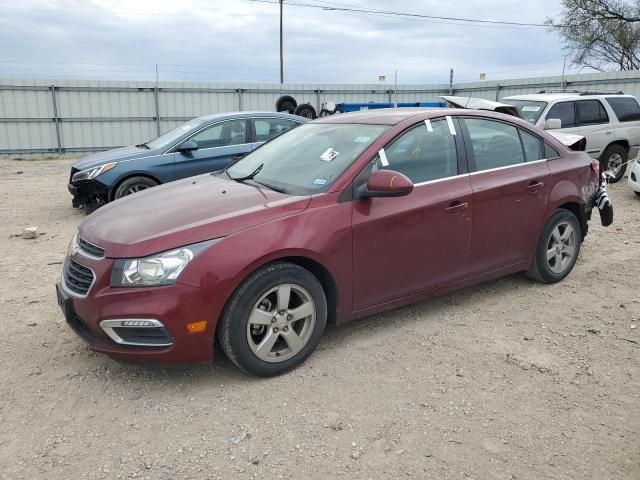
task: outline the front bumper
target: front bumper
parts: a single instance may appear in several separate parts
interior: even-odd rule
[[[72,202],[72,206],[75,208],[80,208],[89,205],[107,203],[110,192],[108,187],[96,180],[88,180],[80,182],[68,184],[68,190],[73,197]]]
[[[91,269],[95,275],[95,281],[83,298],[66,288],[63,279],[56,285],[57,298],[69,327],[85,341],[92,350],[125,360],[135,360],[168,364],[175,363],[194,363],[211,362],[213,358],[214,337],[216,324],[225,301],[224,296],[212,294],[204,289],[178,283],[159,287],[127,288],[113,288],[108,284],[114,260],[109,259],[95,260],[77,254],[72,257],[74,261]],[[157,345],[135,345],[136,335],[128,338],[134,342],[119,342],[117,336],[123,337],[121,329],[115,337],[109,327],[120,327],[114,321],[150,320],[158,322],[166,334],[166,341],[159,341]],[[204,332],[192,333],[188,331],[187,324],[208,321]]]

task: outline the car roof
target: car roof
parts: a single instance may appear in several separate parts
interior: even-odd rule
[[[576,92],[560,92],[556,93],[541,93],[529,94],[515,95],[502,98],[503,101],[514,100],[542,101],[549,102],[559,100],[568,100],[583,99],[609,97],[634,97],[631,95],[625,95],[613,93],[605,93],[583,94]]]
[[[253,111],[242,111],[240,112],[231,112],[219,113],[198,117],[198,120],[204,121],[221,120],[231,118],[265,117],[290,119],[299,122],[308,122],[307,118],[296,115],[294,115],[284,112]]]
[[[460,114],[461,109],[445,108],[432,108],[405,107],[401,108],[387,108],[367,110],[333,115],[315,120],[314,123],[328,123],[343,124],[348,123],[365,124],[394,125],[398,124],[413,117],[426,114],[431,112],[435,116]]]

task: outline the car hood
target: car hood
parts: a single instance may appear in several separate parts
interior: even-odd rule
[[[142,148],[138,148],[134,146],[128,146],[90,155],[79,160],[72,164],[72,167],[77,169],[82,170],[98,166],[110,162],[128,160],[152,155],[154,151]]]
[[[123,198],[100,208],[86,219],[79,227],[79,236],[105,249],[105,256],[115,258],[140,257],[182,246],[228,235],[247,228],[304,210],[309,204],[311,196],[293,196],[228,180],[210,174],[206,174],[152,188]]]

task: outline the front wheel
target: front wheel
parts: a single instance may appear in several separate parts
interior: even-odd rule
[[[527,273],[529,277],[544,283],[557,283],[568,275],[576,263],[580,250],[582,235],[579,221],[573,213],[567,210],[559,209],[546,222],[538,241],[535,255],[531,266]]]
[[[601,158],[601,162],[602,170],[612,172],[613,176],[609,181],[609,183],[615,183],[622,179],[626,170],[628,158],[628,150],[620,145],[611,145],[606,148]]]
[[[217,334],[219,342],[228,358],[241,369],[259,376],[268,377],[283,373],[299,365],[315,350],[325,328],[327,317],[327,303],[323,288],[314,275],[300,266],[286,262],[278,262],[264,267],[250,275],[232,296],[221,320]]]
[[[122,182],[117,188],[114,194],[114,199],[118,199],[129,195],[158,185],[157,182],[147,177],[137,176],[126,179]]]

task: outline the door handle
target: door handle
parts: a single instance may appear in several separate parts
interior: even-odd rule
[[[531,193],[536,193],[545,185],[544,182],[540,181],[541,182],[533,182],[529,184],[526,188],[527,191]]]
[[[459,201],[454,201],[456,202],[452,202],[449,206],[445,208],[445,212],[449,214],[455,215],[460,213],[469,207],[468,202],[462,203]]]

